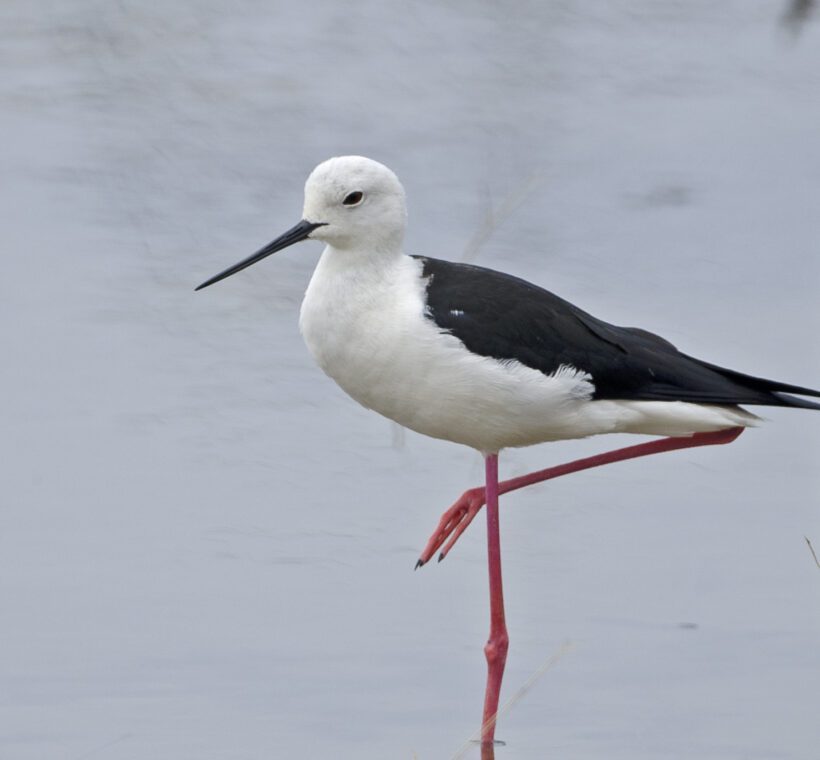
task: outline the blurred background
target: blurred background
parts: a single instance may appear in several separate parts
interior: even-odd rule
[[[0,756],[16,760],[71,759],[450,758],[479,726],[485,670],[482,648],[488,627],[484,527],[479,518],[443,564],[412,569],[442,510],[483,476],[480,457],[469,450],[397,430],[350,400],[314,366],[297,332],[298,306],[321,246],[303,243],[201,294],[193,286],[264,244],[300,219],[303,181],[315,164],[332,155],[360,153],[389,164],[405,183],[411,209],[407,251],[495,267],[537,282],[608,321],[651,328],[695,356],[754,374],[820,387],[820,25],[812,3],[763,0],[464,2],[339,2],[7,0],[0,5],[0,217],[4,250],[0,294],[2,433],[0,440]],[[820,678],[820,575],[803,536],[820,546],[820,414],[770,409],[767,424],[726,447],[683,451],[579,474],[503,498],[502,514],[510,652],[502,702],[557,654],[561,655],[501,720],[499,758],[781,758],[808,760],[818,754],[817,685]],[[628,442],[613,437],[504,452],[501,475],[508,477]]]

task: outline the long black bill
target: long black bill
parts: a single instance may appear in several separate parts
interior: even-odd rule
[[[246,268],[272,254],[309,237],[311,232],[326,223],[318,223],[302,220],[295,226],[249,257],[225,270],[199,285],[195,290],[198,291],[230,276]]]

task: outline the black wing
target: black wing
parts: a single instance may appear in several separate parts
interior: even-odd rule
[[[546,290],[518,278],[481,267],[416,256],[421,262],[426,279],[427,315],[442,330],[454,335],[473,353],[501,360],[514,360],[546,374],[553,373],[563,364],[588,372],[595,387],[594,399],[683,401],[699,403],[787,406],[820,409],[820,404],[784,395],[790,393],[820,397],[819,391],[749,376],[695,359],[680,352],[668,341],[642,329],[618,327],[599,320]]]

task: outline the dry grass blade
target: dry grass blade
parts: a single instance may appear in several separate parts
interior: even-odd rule
[[[804,538],[808,546],[813,558],[816,565],[820,570],[820,561],[813,547],[811,541],[805,535]]]
[[[537,185],[539,178],[537,174],[532,174],[505,197],[497,208],[493,208],[492,201],[489,202],[489,207],[481,224],[467,243],[461,260],[465,263],[470,263],[476,259],[482,247],[490,238],[498,227],[528,198],[531,190]]]

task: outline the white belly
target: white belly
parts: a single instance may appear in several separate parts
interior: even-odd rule
[[[317,266],[301,307],[300,326],[306,343],[320,367],[359,403],[419,433],[464,444],[484,452],[542,442],[612,432],[631,432],[678,435],[742,424],[736,412],[684,403],[589,401],[594,388],[583,370],[566,366],[550,377],[514,361],[502,362],[470,353],[458,339],[442,332],[424,313],[424,291],[420,261],[401,255],[375,266],[350,266],[343,253],[328,247]]]

